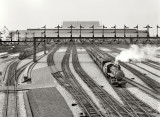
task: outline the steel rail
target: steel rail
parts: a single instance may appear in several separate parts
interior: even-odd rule
[[[82,101],[78,103],[81,103],[81,107],[83,107],[83,109],[87,116],[93,117],[94,116],[100,116],[104,117],[103,116],[99,111],[99,110],[96,105],[92,102],[90,98],[82,88],[81,86],[75,78],[71,72],[70,68],[69,67],[69,60],[70,54],[72,47],[68,47],[68,48],[64,57],[62,61],[62,70],[64,74],[66,79],[72,87],[73,87],[77,90],[79,91],[82,96],[79,95],[80,100],[78,101]],[[111,114],[106,115],[109,117],[110,115]]]
[[[76,48],[74,48],[72,56],[73,60],[73,65],[76,71],[85,83],[90,87],[93,92],[101,101],[101,103],[103,103],[105,107],[105,108],[109,108],[112,109],[112,114],[114,114],[114,116],[125,117],[123,116],[128,116],[133,117],[132,113],[131,113],[124,107],[113,98],[104,90],[92,80],[94,79],[90,78],[90,76],[88,76],[88,74],[84,71],[80,65],[77,55],[77,53]]]
[[[119,64],[130,71],[139,78],[143,81],[151,88],[156,92],[154,93],[160,94],[160,89],[159,91],[160,83],[157,82],[151,78],[147,76],[146,76],[137,70],[122,62],[119,62]],[[113,59],[114,61],[115,58],[106,52],[99,50],[101,49],[96,48],[96,50],[102,54],[107,56]]]
[[[149,114],[152,112],[152,113],[157,114],[158,112],[156,110],[151,108],[150,106],[145,104],[145,103],[139,100],[139,99],[134,96],[134,95],[132,95],[129,91],[124,88],[116,88],[116,87],[112,86],[114,90],[116,91],[118,95],[123,99],[124,102],[129,106],[135,115],[136,114],[136,116],[139,116],[138,113],[133,109],[132,106],[130,106],[128,102],[126,102],[126,98],[125,97],[130,97],[133,100],[133,102],[131,101],[130,103],[132,102],[132,104],[134,108],[134,105],[136,105],[137,107],[136,109],[138,108],[141,109],[144,113],[143,114],[145,114],[145,116],[147,116],[150,117],[154,115]],[[136,104],[135,104],[135,100],[138,100],[140,102],[140,104],[136,102]],[[151,110],[151,112],[150,113],[148,113],[148,110]],[[145,109],[144,108],[148,108],[148,110]],[[125,94],[124,94],[125,93]]]

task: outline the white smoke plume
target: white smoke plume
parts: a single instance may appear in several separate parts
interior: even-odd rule
[[[131,45],[129,49],[123,50],[120,54],[116,56],[116,63],[117,61],[126,62],[140,62],[147,59],[153,60],[159,62],[160,62],[160,60],[158,59],[160,56],[160,47],[148,45],[145,46],[139,45],[140,46],[136,45]]]

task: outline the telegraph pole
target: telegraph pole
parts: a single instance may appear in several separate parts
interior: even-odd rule
[[[110,27],[115,29],[113,33],[115,33],[114,37],[115,37],[116,40],[116,25],[114,27]]]
[[[18,45],[19,43],[20,39],[19,41],[19,36],[20,34],[18,30],[16,32],[18,35]]]
[[[12,31],[10,34],[11,38],[11,43],[13,41],[12,38]]]
[[[27,35],[28,33],[26,31],[25,36],[25,41],[27,41]]]
[[[135,33],[137,33],[137,40],[138,42],[139,33],[138,29],[138,25],[135,27],[133,27],[137,29]]]
[[[150,27],[151,29],[152,27],[148,25],[145,27],[143,28],[147,28],[147,41],[148,41],[150,36],[149,31]]]
[[[130,28],[124,25],[124,39],[126,36],[126,31],[125,33],[126,29],[126,28]]]
[[[104,28],[108,28],[103,25],[102,37],[104,37]]]
[[[83,28],[85,28],[80,25],[80,33],[79,37],[81,38],[81,29]]]
[[[150,26],[148,25],[145,27],[143,27],[147,29],[147,37],[149,38],[150,37],[149,33],[149,29],[153,27]]]
[[[125,24],[124,27],[124,39],[127,44],[127,41],[125,40],[126,36],[126,29],[129,28],[129,26],[128,28]]]
[[[114,37],[116,41],[116,25],[114,27],[110,27],[115,29],[113,33],[115,33]],[[118,41],[119,43],[119,38]]]
[[[104,29],[106,28],[108,28],[103,25],[103,29],[102,33],[103,41],[104,43]]]
[[[157,35],[156,35],[158,38],[158,28],[160,28],[160,26],[157,25]]]
[[[89,32],[93,34],[92,36],[94,39],[94,25],[89,28],[92,28],[92,32]]]
[[[59,29],[62,28],[62,27],[58,25],[57,27],[54,27],[58,29],[57,32],[54,33],[58,33],[57,34],[58,39],[60,37],[59,33]]]
[[[33,62],[36,62],[36,40],[34,36],[33,41],[34,41],[33,44]]]
[[[0,45],[2,45],[2,41],[1,43],[2,39],[1,34],[4,34],[0,32]]]
[[[70,27],[67,27],[71,29],[71,31],[68,33],[71,33],[70,38],[71,36],[71,40],[72,42],[72,29],[74,28],[76,28],[71,25]]]
[[[44,28],[44,54],[46,54],[46,39],[45,41],[46,37],[46,25],[43,27],[41,28]]]

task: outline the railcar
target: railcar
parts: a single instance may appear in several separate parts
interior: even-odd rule
[[[108,78],[110,83],[115,86],[117,86],[124,87],[127,82],[124,78],[125,76],[124,72],[122,71],[120,66],[119,64],[115,64],[113,60],[109,57],[107,56],[103,56],[96,52],[94,49],[90,48],[89,47],[88,52],[91,57],[99,67],[102,71],[104,75]]]

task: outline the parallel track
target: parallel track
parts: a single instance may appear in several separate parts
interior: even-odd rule
[[[142,116],[147,117],[152,117],[157,116],[157,114],[158,112],[150,107],[151,106],[146,105],[145,103],[141,101],[133,95],[127,90],[124,88],[118,88],[111,85],[113,88],[121,98],[127,107],[128,107],[129,111],[130,111],[135,115],[133,116],[140,117],[144,117]]]
[[[160,94],[160,89],[159,91],[160,85],[160,83],[159,83],[151,78],[147,76],[146,76],[142,73],[137,70],[122,62],[120,62],[120,65],[124,67],[125,68],[130,71],[144,82],[151,88],[153,89],[155,93]],[[106,55],[108,56],[114,60],[115,58],[106,52],[104,52],[100,50],[96,47],[95,49],[101,53],[101,54]],[[110,49],[110,48],[114,49],[111,47],[106,47]]]
[[[147,59],[147,61],[142,61],[142,63],[155,69],[160,70],[160,63],[150,60]],[[120,53],[122,51],[116,48],[114,48],[110,46],[105,46],[111,50],[117,52],[115,53]],[[158,65],[158,66],[157,67],[157,65]]]
[[[65,76],[65,77],[66,78],[62,77],[65,82],[68,85],[64,87],[75,97],[73,98],[75,98],[85,114],[85,116],[90,117],[103,117],[103,116],[99,111],[99,110],[95,105],[90,98],[83,89],[77,81],[73,74],[72,73],[69,66],[69,60],[70,54],[72,47],[68,47],[68,48],[62,62],[62,70]],[[68,88],[68,87],[72,87],[73,88]]]
[[[74,68],[77,73],[78,73],[81,78],[88,86],[99,99],[100,100],[103,107],[103,108],[107,110],[107,114],[111,116],[112,117],[134,117],[134,114],[127,109],[115,99],[103,89],[94,81],[93,80],[82,68],[79,62],[76,49],[75,47],[73,50],[72,56],[73,60],[72,58]]]
[[[83,94],[73,86],[72,87],[71,82],[64,77],[61,72],[57,71],[58,72],[53,71],[53,67],[51,67],[55,65],[55,63],[53,57],[54,53],[61,47],[61,45],[59,46],[52,51],[48,56],[47,60],[48,66],[50,66],[51,71],[53,76],[59,83],[61,85],[69,92],[71,93],[71,94],[82,108],[83,108],[83,111],[87,113],[84,113],[89,116],[87,117],[103,117],[99,111],[98,111],[95,113],[96,108],[92,108],[95,106],[90,104],[92,104],[91,101],[89,103],[87,99],[86,101],[86,98],[84,98]],[[92,111],[92,115],[94,116],[90,116],[90,115]],[[88,110],[85,109],[88,108]]]
[[[3,117],[18,117],[18,108],[17,97],[18,99],[17,94],[16,79],[15,73],[16,75],[16,70],[17,66],[20,61],[19,60],[15,60],[9,67],[8,69],[8,73],[7,77],[6,81],[7,80],[5,85],[7,86],[7,91],[5,93],[5,98],[6,96],[5,100],[5,104],[3,112]],[[15,88],[14,89],[11,93],[9,89],[11,87]]]

